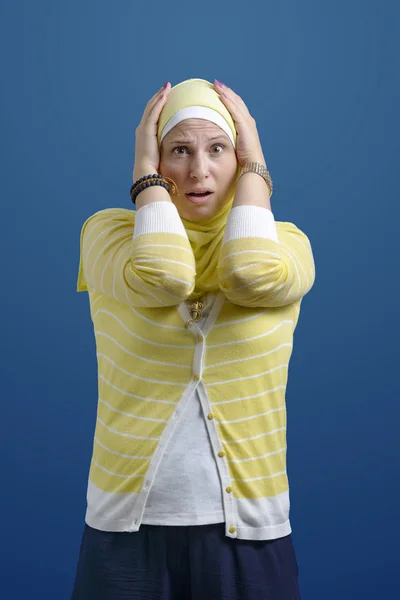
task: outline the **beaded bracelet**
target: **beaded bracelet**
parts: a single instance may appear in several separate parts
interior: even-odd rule
[[[139,193],[145,189],[151,186],[158,185],[164,187],[169,194],[171,188],[171,193],[179,195],[175,182],[171,179],[162,175],[158,174],[150,174],[142,177],[138,180],[131,186],[130,193],[131,199],[134,204],[135,200]]]
[[[133,184],[130,189],[130,193],[131,199],[133,203],[139,193],[148,187],[152,185],[160,185],[165,182],[161,181],[164,178],[159,174],[153,174],[147,175],[142,177],[135,182]],[[167,191],[169,191],[169,187],[167,183]],[[162,186],[165,187],[165,185]]]

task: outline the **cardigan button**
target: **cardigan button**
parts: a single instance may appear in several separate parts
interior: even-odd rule
[[[237,530],[236,527],[232,526],[229,528],[229,532],[232,534],[236,533]]]
[[[204,337],[201,335],[200,334],[197,338],[198,343],[199,342],[203,342],[204,341]]]
[[[208,419],[211,420],[215,418],[215,414],[211,412],[211,413],[208,414]]]
[[[218,456],[222,458],[225,457],[226,454],[225,451],[220,451],[219,453],[218,451]]]
[[[231,486],[227,486],[226,488],[226,492],[229,493],[231,493],[233,490]]]
[[[200,380],[200,376],[196,374],[195,374],[193,378],[195,381],[199,381]]]

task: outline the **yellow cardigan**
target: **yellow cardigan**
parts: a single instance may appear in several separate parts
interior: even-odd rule
[[[138,531],[147,496],[161,459],[186,400],[197,390],[200,395],[222,481],[227,513],[227,536],[254,539],[276,537],[290,533],[288,489],[286,466],[286,420],[285,393],[294,332],[299,314],[301,299],[312,287],[315,276],[313,255],[308,237],[292,223],[276,222],[279,242],[265,238],[251,237],[228,240],[222,247],[218,266],[220,293],[202,332],[191,321],[185,301],[194,289],[195,263],[189,240],[183,233],[145,232],[134,239],[135,212],[123,209],[106,209],[95,214],[86,221],[82,229],[78,291],[88,291],[96,341],[98,368],[98,410],[89,480],[87,521],[95,527],[107,530]],[[120,507],[130,502],[131,516],[128,520]]]

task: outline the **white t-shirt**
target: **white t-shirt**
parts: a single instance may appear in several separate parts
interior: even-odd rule
[[[198,394],[195,392],[188,403],[171,441],[165,451],[148,497],[142,523],[154,525],[201,525],[217,523],[223,523],[225,519],[223,507],[222,490],[218,472]],[[215,293],[204,296],[203,300],[205,305],[202,318],[197,324],[202,329],[216,297]],[[187,302],[188,307],[193,302]]]

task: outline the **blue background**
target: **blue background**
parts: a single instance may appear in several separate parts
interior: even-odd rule
[[[80,227],[88,216],[105,207],[131,208],[129,193],[134,153],[134,133],[148,99],[168,80],[174,85],[188,77],[222,80],[242,96],[257,122],[264,153],[274,181],[273,211],[277,220],[293,222],[310,236],[318,275],[313,289],[303,302],[289,375],[288,402],[288,466],[291,488],[293,538],[297,552],[303,600],[345,600],[398,598],[399,474],[399,320],[399,152],[398,3],[345,0],[330,2],[305,0],[255,1],[235,6],[231,2],[91,1],[0,1],[1,152],[1,408],[1,516],[0,597],[7,599],[66,600],[70,597],[84,519],[86,487],[96,412],[96,368],[94,339],[86,295],[76,293]]]

